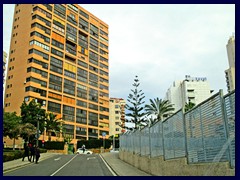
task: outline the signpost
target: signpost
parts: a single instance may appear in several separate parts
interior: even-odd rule
[[[103,142],[103,147],[105,150],[105,142],[106,132],[102,132]]]

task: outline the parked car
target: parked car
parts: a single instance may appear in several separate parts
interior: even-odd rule
[[[85,149],[84,153],[83,153],[83,149],[82,148],[78,148],[77,152],[75,153],[79,154],[93,154],[93,152],[89,150]]]

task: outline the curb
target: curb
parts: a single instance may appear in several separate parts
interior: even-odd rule
[[[108,166],[116,175],[116,176],[120,176],[111,166],[105,159],[101,154],[100,152],[99,155],[102,159],[103,161],[104,159],[104,161]]]

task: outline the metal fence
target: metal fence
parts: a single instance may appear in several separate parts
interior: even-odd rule
[[[139,155],[152,157],[163,156],[165,160],[183,157],[186,157],[189,164],[196,163],[229,161],[232,168],[235,168],[235,91],[234,91],[224,96],[221,89],[220,91],[195,107],[191,110],[185,113],[181,109],[163,122],[158,122],[150,127],[146,127],[143,129],[125,133],[120,136],[120,150],[132,152]]]

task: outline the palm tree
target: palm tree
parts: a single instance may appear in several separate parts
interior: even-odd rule
[[[52,112],[48,113],[46,115],[46,124],[45,122],[46,131],[48,134],[48,140],[51,141],[51,137],[53,132],[56,133],[56,132],[60,132],[62,129],[62,122],[61,118],[57,118],[59,119],[55,118],[57,117],[57,115],[52,113]]]
[[[185,112],[186,112],[192,109],[195,105],[196,104],[189,101],[189,103],[185,103],[185,108],[184,106]]]
[[[145,106],[145,110],[148,112],[145,114],[150,115],[155,115],[156,117],[155,121],[159,121],[163,120],[164,117],[167,117],[171,115],[172,113],[173,110],[174,112],[173,104],[169,103],[171,102],[167,100],[158,99],[160,98],[155,98],[154,100],[150,99],[150,106],[149,104]],[[153,123],[152,120],[151,123]]]

